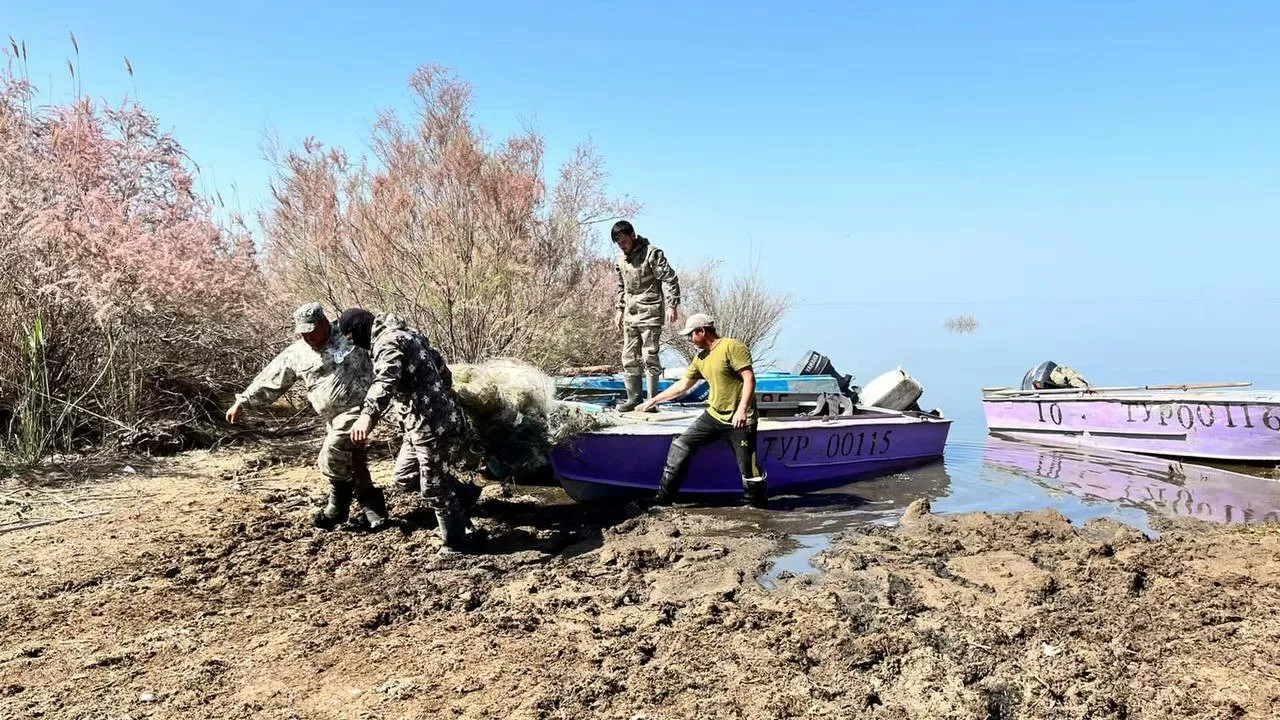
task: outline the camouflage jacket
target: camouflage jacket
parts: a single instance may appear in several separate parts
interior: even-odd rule
[[[309,402],[317,413],[328,420],[339,414],[359,407],[371,383],[373,374],[369,353],[351,344],[335,328],[324,348],[319,353],[299,337],[279,354],[259,373],[245,390],[235,396],[237,402],[247,407],[265,407],[274,402],[300,379],[306,388]]]
[[[666,307],[678,307],[680,299],[680,290],[678,278],[662,251],[650,243],[648,239],[637,236],[635,245],[630,253],[619,254],[615,262],[616,278],[615,309],[623,312],[623,323],[632,326],[662,326]]]
[[[454,436],[462,430],[462,415],[452,390],[452,376],[442,357],[431,345],[424,334],[408,326],[403,319],[393,314],[384,314],[375,319],[372,332],[374,379],[364,400],[363,412],[376,421],[385,415],[393,401],[400,405],[403,416],[403,429],[407,432],[423,432],[438,437]]]

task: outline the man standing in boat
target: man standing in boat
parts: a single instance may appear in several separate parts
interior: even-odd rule
[[[707,409],[671,444],[658,491],[649,504],[661,505],[670,503],[679,491],[694,453],[700,448],[720,440],[727,441],[734,453],[743,479],[744,496],[750,504],[762,508],[766,503],[766,478],[758,466],[756,453],[758,416],[755,395],[756,382],[750,349],[739,340],[718,336],[713,317],[698,312],[689,317],[681,331],[699,350],[687,368],[682,380],[644,403],[637,409],[648,412],[662,402],[678,398],[704,378],[709,386]]]
[[[615,223],[610,236],[621,251],[615,263],[616,276],[615,323],[623,335],[622,361],[627,398],[617,409],[622,412],[631,411],[640,403],[642,371],[647,384],[648,398],[657,397],[660,376],[662,371],[659,354],[663,321],[675,323],[680,299],[680,289],[677,274],[670,266],[662,250],[651,244],[648,239],[637,235],[631,223],[625,220]]]

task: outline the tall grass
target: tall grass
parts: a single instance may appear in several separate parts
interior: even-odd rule
[[[45,352],[44,325],[43,318],[38,315],[31,328],[24,328],[20,340],[23,364],[23,385],[18,392],[25,402],[17,410],[18,431],[13,451],[19,461],[32,464],[41,457],[59,433],[59,419],[52,416],[49,402],[51,386]]]

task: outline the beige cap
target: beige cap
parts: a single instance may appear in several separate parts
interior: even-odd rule
[[[714,318],[707,314],[701,313],[695,313],[687,318],[684,326],[679,334],[685,336],[689,335],[697,329],[707,327],[713,327],[715,324]]]

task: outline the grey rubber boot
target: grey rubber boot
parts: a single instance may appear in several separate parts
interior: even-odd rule
[[[625,375],[624,379],[627,395],[627,400],[615,408],[620,412],[628,412],[633,410],[641,403],[642,383],[642,377],[638,375]]]
[[[651,400],[659,394],[659,384],[660,376],[655,373],[653,374],[649,374],[646,378],[647,399]],[[649,409],[649,412],[657,412],[656,406]]]
[[[436,530],[443,543],[440,552],[445,554],[458,552],[462,550],[465,540],[467,519],[464,513],[454,510],[434,510],[438,525]]]
[[[347,521],[349,516],[349,509],[353,494],[353,487],[348,484],[341,485],[332,484],[326,505],[313,516],[313,525],[320,528],[331,529]]]

